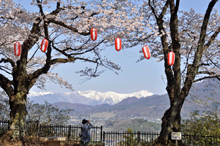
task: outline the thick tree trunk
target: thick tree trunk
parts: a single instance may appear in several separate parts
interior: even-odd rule
[[[169,109],[165,112],[162,118],[162,122],[161,129],[162,127],[159,138],[156,140],[155,145],[161,144],[164,145],[176,145],[176,141],[175,140],[171,140],[171,133],[174,132],[181,132],[181,128],[180,126],[181,120],[181,116],[180,114],[184,101],[185,98],[175,98],[171,103],[171,105]],[[182,145],[181,141],[177,141],[178,145],[180,146]]]
[[[171,106],[164,114],[162,120],[162,125],[159,139],[161,142],[170,143],[175,143],[175,141],[171,141],[171,132],[178,132],[182,131],[180,129],[180,125],[179,127],[181,119],[180,112],[181,108],[178,106]]]
[[[26,109],[26,98],[27,98],[26,94],[23,94],[17,93],[14,100],[9,102],[10,106],[10,119],[9,124],[10,130],[14,131],[13,132],[12,137],[15,138],[22,138],[25,134],[25,120],[27,112]]]

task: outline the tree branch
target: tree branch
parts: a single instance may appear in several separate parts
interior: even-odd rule
[[[15,65],[14,61],[12,59],[8,58],[7,59],[3,58],[0,60],[0,63],[4,62],[5,63],[10,63],[13,68]]]
[[[215,75],[217,76],[209,76],[200,78],[196,80],[194,80],[194,83],[201,81],[205,79],[215,78],[219,80],[220,82],[220,75]]]
[[[176,0],[176,2],[175,10],[174,10],[176,14],[179,8],[179,6],[180,0]]]
[[[220,25],[218,28],[214,33],[206,44],[205,43],[204,50],[206,50],[208,48],[218,35],[220,31]]]
[[[191,86],[192,86],[193,83],[196,75],[198,71],[199,65],[200,64],[203,53],[204,46],[203,46],[205,42],[206,31],[208,23],[210,16],[211,13],[214,6],[217,1],[218,0],[212,0],[209,4],[204,17],[203,23],[201,29],[200,36],[198,44],[197,51],[195,53],[194,60],[192,65],[188,66],[187,70],[187,74],[186,79],[184,85],[182,89],[182,93],[183,97],[185,97],[187,96]],[[200,78],[200,80],[202,79],[204,78]]]
[[[61,51],[65,51],[63,52],[70,50],[75,51],[82,50],[83,46],[88,43],[91,39],[89,37],[88,40],[78,48],[75,49],[71,48],[70,47],[63,50]]]
[[[103,42],[104,42],[105,39],[104,39],[98,43],[93,47],[92,48],[80,53],[72,53],[69,55],[79,55],[84,54],[93,50]]]
[[[52,19],[49,19],[48,21],[53,23],[64,27],[68,29],[81,35],[82,35],[86,36],[90,34],[90,32],[81,32],[81,34],[78,30],[78,29],[75,28],[67,25],[64,23],[63,22]]]
[[[66,63],[75,61],[75,59],[76,58],[72,57],[67,59],[59,58],[48,61],[47,62],[44,66],[44,67],[41,68],[37,70],[31,74],[29,74],[28,79],[28,80],[32,85],[33,83],[31,82],[36,82],[37,79],[41,74],[46,73],[48,73],[44,71],[49,71],[45,69],[49,69],[45,67],[48,66],[58,63]]]
[[[60,7],[60,3],[61,2],[57,1],[57,5],[56,9],[59,9]]]
[[[12,81],[11,81],[4,76],[5,75],[0,74],[0,79],[1,83],[0,81],[0,86],[7,94],[11,100],[13,100],[14,92],[12,86]]]
[[[151,4],[151,0],[148,0],[149,5],[156,19],[158,19],[158,18],[156,14],[155,10]],[[169,1],[170,0],[168,0],[168,1]]]
[[[199,45],[202,46],[204,45],[206,33],[208,23],[210,16],[210,15],[215,4],[218,0],[212,0],[209,4],[204,17],[203,23],[201,28],[201,32],[199,41]]]
[[[169,5],[169,0],[167,0],[159,16],[159,17],[161,20],[164,16],[166,12]]]
[[[206,74],[210,75],[217,74],[215,72],[203,71],[199,71],[197,74],[197,75],[202,74]]]
[[[41,16],[44,16],[44,14],[42,6],[42,2],[41,2],[38,0],[37,0],[38,6],[40,10]]]
[[[7,69],[9,70],[9,69],[3,66],[0,66],[0,70],[1,70],[9,74],[13,74],[5,69]]]
[[[173,88],[174,84],[174,76],[171,68],[167,63],[167,56],[169,48],[173,46],[168,46],[167,39],[167,35],[162,35],[161,37],[162,47],[163,45],[164,61],[165,73],[167,77],[167,81],[168,81],[166,89],[170,98],[170,101],[174,101],[173,100],[171,97],[175,96],[173,94],[174,90]],[[162,33],[162,29],[166,34],[164,27],[163,26],[163,18],[165,14],[170,3],[170,0],[167,0],[165,4],[159,17],[157,17],[156,13],[152,5],[151,4],[150,0],[148,2],[151,9],[153,13],[156,20],[157,24],[159,28],[159,33]]]

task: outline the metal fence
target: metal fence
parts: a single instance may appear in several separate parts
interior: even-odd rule
[[[80,138],[79,134],[81,133],[81,126],[79,125],[73,126],[75,125],[43,125],[39,124],[39,121],[27,121],[25,127],[26,135],[30,136],[33,135],[39,137],[67,137],[67,142],[70,143],[75,143],[80,142]],[[91,143],[101,143],[103,140],[103,128],[102,126],[98,127],[99,126],[95,126],[90,129],[91,139]],[[9,131],[9,121],[0,121],[0,136],[6,132],[8,129]]]
[[[131,132],[133,133],[125,132],[114,132],[110,131],[106,132],[104,130],[103,135],[103,142],[105,146],[148,146],[152,145],[155,141],[160,135],[159,133],[145,132]],[[210,136],[192,135],[182,134],[182,135],[181,145],[188,146],[219,146],[220,144],[220,136],[218,137]],[[172,142],[170,141],[165,141],[168,143],[163,143],[164,146],[168,145]],[[177,141],[173,141],[174,143]]]
[[[9,121],[0,121],[0,135],[4,134],[6,130],[10,129],[9,128],[8,125],[9,127],[8,122]]]
[[[39,132],[39,137],[67,137],[68,142],[80,142],[80,138],[79,134],[81,133],[81,126],[63,125],[40,125]],[[102,139],[103,140],[102,136],[103,132],[103,128],[102,126],[98,127],[99,126],[95,126],[90,129],[91,139],[91,143],[101,143]]]
[[[102,126],[99,127],[95,126],[90,131],[91,135],[91,139],[90,144],[94,143],[97,144],[108,146],[151,146],[160,135],[159,133],[145,132],[133,132],[131,133],[127,132],[123,132],[115,131],[117,132],[110,131],[104,132]],[[30,122],[31,121],[27,122],[25,127],[26,129],[26,134],[29,135],[34,135],[40,137],[67,137],[67,141],[65,142],[72,143],[76,143],[80,142],[80,137],[79,135],[81,131],[81,126],[65,125],[40,125],[38,121]],[[220,144],[220,136],[218,137],[210,136],[192,135],[182,134],[182,137],[181,144],[185,146],[219,146]],[[8,121],[0,121],[0,135],[5,133],[9,128],[8,123]],[[163,143],[164,146],[168,145],[170,143]]]
[[[25,124],[25,130],[27,135],[33,135],[37,136],[37,133],[39,125],[39,121],[26,121]],[[0,121],[0,135],[4,134],[8,129],[9,131],[9,121]]]

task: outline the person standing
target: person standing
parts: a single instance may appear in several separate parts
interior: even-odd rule
[[[88,146],[88,144],[90,140],[90,130],[92,127],[92,125],[89,120],[83,119],[82,121],[81,132],[81,136],[80,134],[81,138],[81,146]]]

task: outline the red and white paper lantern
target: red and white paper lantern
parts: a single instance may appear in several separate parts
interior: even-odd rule
[[[90,32],[91,38],[94,42],[97,38],[97,29],[96,28],[92,28]]]
[[[14,53],[16,56],[20,56],[21,52],[21,44],[18,42],[17,41],[14,45]]]
[[[151,56],[150,51],[148,46],[144,45],[144,47],[142,49],[144,56],[146,59],[150,59]]]
[[[47,39],[43,39],[41,43],[41,51],[44,52],[47,50],[48,44],[48,40]]]
[[[122,47],[121,39],[118,37],[115,39],[115,49],[118,51],[120,51]]]
[[[175,53],[172,51],[171,50],[168,54],[168,58],[167,59],[168,65],[172,66],[174,64],[175,60]]]

